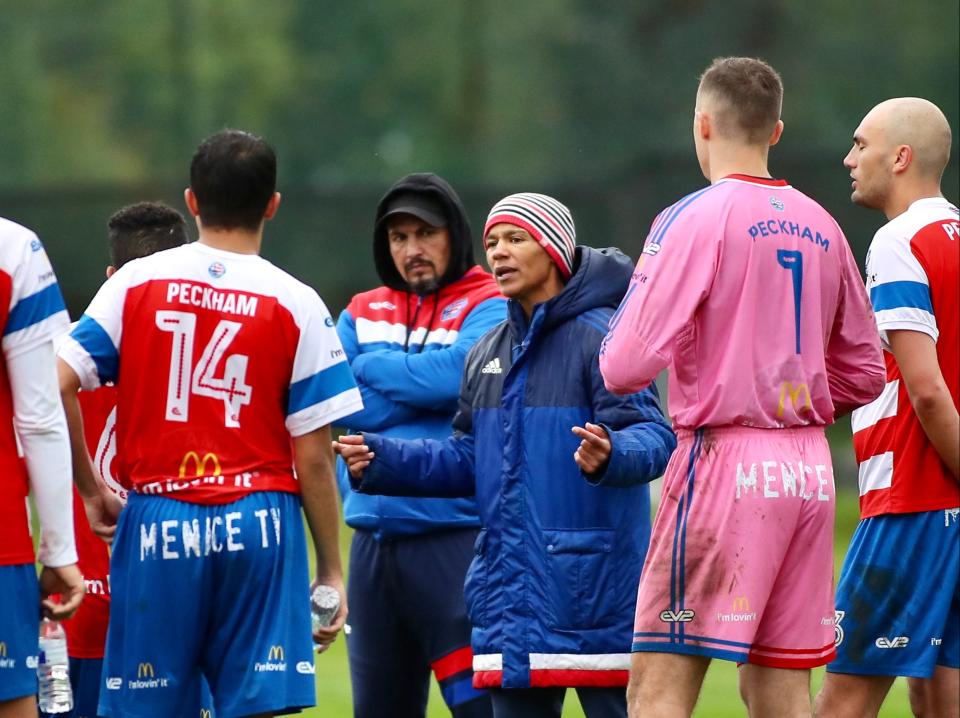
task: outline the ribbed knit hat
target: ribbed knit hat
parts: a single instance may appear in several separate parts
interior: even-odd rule
[[[574,224],[569,208],[549,196],[535,193],[518,193],[506,197],[496,203],[491,210],[485,223],[483,236],[486,236],[491,227],[499,223],[508,223],[516,225],[530,233],[558,266],[565,279],[572,275],[576,241]]]

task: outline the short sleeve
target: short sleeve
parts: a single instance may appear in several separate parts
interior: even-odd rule
[[[289,392],[286,425],[291,435],[300,436],[362,409],[362,400],[336,329],[334,320],[318,295],[311,290],[303,301],[298,322],[300,331]]]
[[[45,341],[54,340],[67,331],[69,324],[68,315],[55,274],[41,242],[33,232],[17,225],[5,222],[0,229],[0,237],[4,245],[0,250],[4,255],[0,264],[0,279],[5,280],[9,301],[6,319],[3,327],[2,346],[5,356],[11,357],[28,350]]]
[[[928,334],[936,342],[939,332],[933,309],[928,278],[925,270],[913,252],[908,239],[894,234],[884,228],[876,234],[867,258],[867,287],[882,339],[887,342],[886,331],[902,329]]]
[[[122,333],[122,313],[130,274],[128,270],[132,263],[117,272],[105,282],[60,347],[58,354],[76,373],[84,390],[93,390],[106,383],[117,381],[119,370],[119,349]]]

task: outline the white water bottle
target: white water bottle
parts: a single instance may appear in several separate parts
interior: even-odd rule
[[[315,631],[330,624],[340,607],[340,594],[335,588],[325,585],[317,585],[313,590],[311,596],[311,608],[312,630]],[[321,647],[315,644],[316,649]]]
[[[52,714],[67,713],[73,709],[73,697],[69,674],[69,662],[67,650],[66,634],[60,622],[43,619],[40,625],[39,636],[39,650],[37,672],[39,685],[38,698],[38,706],[41,712]]]

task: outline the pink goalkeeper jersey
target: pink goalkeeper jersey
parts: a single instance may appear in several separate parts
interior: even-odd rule
[[[814,201],[782,181],[732,174],[686,197],[659,214],[653,224],[626,296],[611,322],[599,362],[608,389],[620,393],[637,392],[669,365],[669,411],[677,428],[733,425],[772,428],[830,424],[838,407],[845,411],[873,400],[884,387],[885,371],[878,335],[862,279],[844,235],[834,219]]]

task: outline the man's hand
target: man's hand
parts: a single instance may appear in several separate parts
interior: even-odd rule
[[[76,563],[60,567],[43,567],[39,580],[41,592],[41,607],[43,616],[52,620],[62,620],[71,617],[79,606],[84,596],[85,588],[83,577]],[[56,603],[48,597],[52,594],[59,594],[60,603]]]
[[[89,496],[82,496],[85,512],[92,531],[109,544],[112,544],[118,518],[123,506],[123,501],[99,480],[100,490],[97,494]]]
[[[311,592],[317,585],[325,585],[336,589],[340,596],[340,607],[328,626],[322,627],[313,633],[313,639],[317,647],[317,652],[322,654],[336,639],[338,634],[344,627],[348,613],[347,599],[343,581],[340,577],[334,578],[327,577],[315,579],[311,586]]]
[[[583,440],[574,454],[574,460],[584,474],[594,474],[604,468],[611,454],[612,446],[607,433],[602,426],[587,422],[584,427],[573,426],[572,432]]]
[[[362,479],[363,470],[373,461],[374,455],[364,443],[363,435],[340,435],[337,441],[332,442],[334,451],[343,458],[351,475],[356,479]]]

